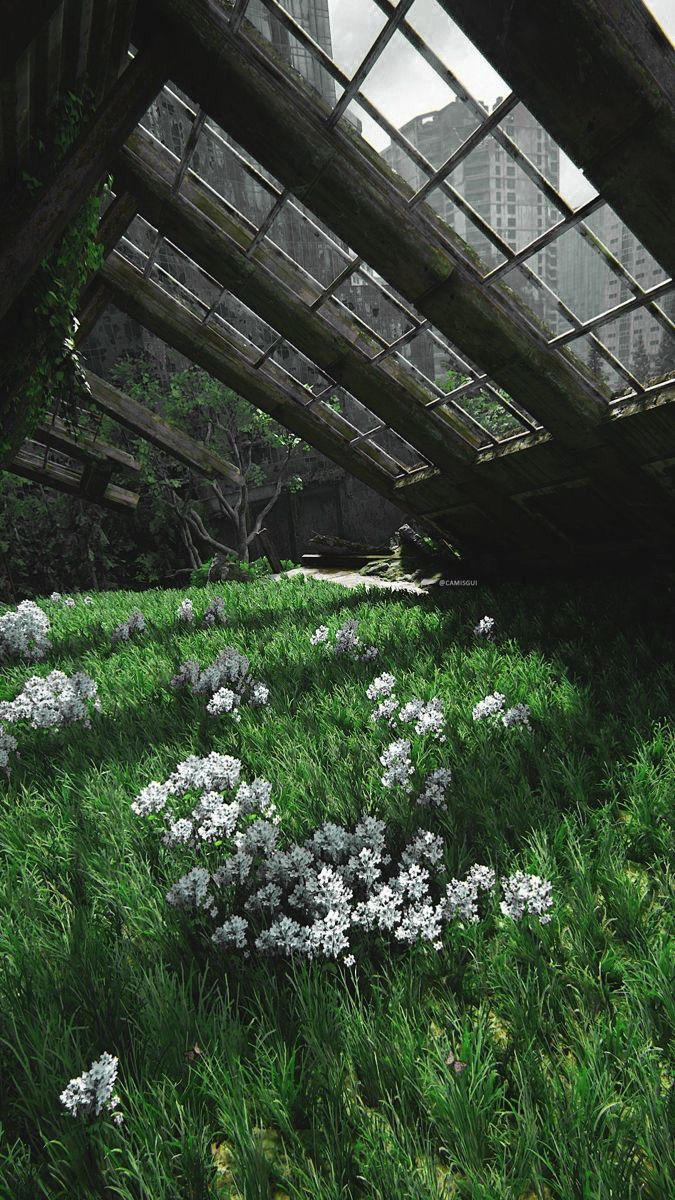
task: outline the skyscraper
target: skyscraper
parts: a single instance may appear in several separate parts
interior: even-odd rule
[[[492,135],[487,135],[456,167],[448,177],[448,183],[513,250],[521,250],[556,222],[557,212],[537,186]],[[474,131],[478,123],[468,106],[457,99],[438,111],[419,115],[404,125],[400,131],[434,168],[438,168]],[[521,104],[501,121],[501,127],[546,179],[557,189],[559,185],[559,150],[554,141]],[[442,188],[435,188],[426,199],[438,214],[480,257],[482,273],[501,264],[503,256]],[[537,289],[516,270],[505,277],[508,284],[555,333],[555,317]],[[428,178],[419,166],[395,143],[383,151],[384,158],[413,188],[419,189]],[[555,241],[529,260],[529,266],[553,291],[558,290],[557,249]],[[502,102],[497,98],[494,108]]]

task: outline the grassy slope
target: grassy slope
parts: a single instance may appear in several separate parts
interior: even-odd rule
[[[675,779],[673,642],[656,598],[586,589],[449,590],[439,603],[386,593],[356,594],[322,582],[297,580],[176,592],[112,593],[71,611],[49,604],[53,648],[45,665],[12,667],[0,675],[0,698],[11,699],[29,674],[83,669],[96,678],[103,707],[90,730],[15,731],[22,751],[8,782],[0,782],[0,1198],[99,1197],[196,1200],[218,1196],[440,1200],[452,1196],[489,1200],[666,1198],[673,1190],[668,1138],[666,1041],[673,1014],[667,943],[669,823]],[[129,802],[150,779],[164,779],[186,755],[215,749],[241,757],[246,780],[257,774],[272,780],[284,828],[301,837],[326,818],[349,824],[366,811],[386,816],[401,839],[419,824],[444,834],[452,874],[484,861],[502,873],[530,869],[554,880],[555,917],[546,928],[493,918],[467,930],[454,925],[443,954],[417,949],[374,950],[353,975],[337,964],[288,965],[224,957],[209,946],[207,934],[166,906],[163,893],[181,870],[147,823],[133,816]],[[370,723],[366,684],[385,668],[398,675],[400,698],[442,696],[450,721],[443,761],[455,771],[448,814],[430,814],[393,798],[380,785],[378,755],[391,736]],[[241,724],[205,717],[203,700],[171,694],[167,679],[187,656],[209,663],[226,643],[246,652],[272,692],[268,709],[243,710]],[[90,1133],[61,1109],[57,1095],[105,1049],[119,1056],[123,1127],[100,1121]],[[381,647],[376,666],[329,659],[307,637],[320,622],[334,629],[350,614],[362,620],[362,638]],[[471,705],[494,689],[532,705],[536,731],[490,731],[471,721]],[[198,613],[215,593],[227,596],[231,628],[198,632],[178,630],[173,615],[181,597],[191,595]],[[130,645],[111,646],[108,633],[137,603],[149,630]],[[498,645],[475,645],[471,626],[486,612],[498,618]],[[450,1050],[469,1065],[460,1075],[445,1065]]]

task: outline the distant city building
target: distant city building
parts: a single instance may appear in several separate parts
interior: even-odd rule
[[[562,239],[559,256],[560,294],[581,319],[589,319],[633,297],[623,280],[609,268],[601,255],[591,249],[576,231],[574,241],[567,235]],[[643,382],[640,375],[661,374],[675,365],[675,355],[670,336],[646,309],[640,309],[599,326],[596,334],[606,347]],[[588,221],[589,227],[643,289],[648,290],[666,279],[665,272],[608,205],[604,204]],[[658,303],[672,318],[675,307],[672,297],[665,297]]]
[[[476,212],[514,250],[522,249],[556,223],[558,214],[537,186],[505,151],[492,135],[488,135],[461,161],[448,178],[448,182]],[[418,115],[399,130],[436,170],[464,143],[477,126],[477,120],[467,105],[457,99],[440,110]],[[523,106],[519,105],[500,122],[503,130],[555,188],[559,188],[559,150],[554,141]],[[500,264],[504,259],[495,247],[442,189],[436,188],[427,196],[428,203],[480,258],[482,274]],[[557,331],[557,319],[551,303],[516,270],[507,276],[505,282],[518,293],[539,318],[544,320],[553,333]],[[425,184],[427,176],[402,148],[393,143],[383,151],[384,160],[416,190]],[[558,284],[557,248],[555,241],[528,261],[528,265],[555,292]],[[494,108],[502,102],[497,98]]]

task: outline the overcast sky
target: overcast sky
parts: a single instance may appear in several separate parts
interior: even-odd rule
[[[400,33],[395,33],[362,89],[370,101],[397,127],[419,114],[439,109],[452,100],[454,96],[433,70]],[[441,8],[436,0],[416,0],[406,18],[475,98],[491,106],[498,97],[507,95],[510,89]],[[348,76],[356,69],[385,22],[385,16],[372,0],[329,0],[334,59]],[[561,151],[560,190],[567,201],[576,207],[596,193],[580,172]],[[675,0],[647,0],[646,5],[671,39],[675,41]],[[388,144],[388,137],[361,110],[353,109],[363,122],[363,134],[379,151]]]

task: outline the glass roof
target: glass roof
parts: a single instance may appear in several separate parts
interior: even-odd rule
[[[557,353],[581,366],[606,402],[649,394],[675,373],[675,293],[673,282],[435,0],[315,0],[236,0],[230,24],[244,38],[249,21],[319,94],[328,110],[327,124],[356,129],[376,152],[381,171],[394,181],[409,208],[430,206],[451,252],[460,255],[483,289],[517,298],[524,322]],[[266,248],[265,266],[289,281],[288,266],[293,267],[296,295],[310,309],[349,333],[374,362],[409,384],[411,406],[422,401],[431,418],[477,451],[541,431],[542,425],[454,345],[186,95],[169,82],[140,125],[173,155],[175,194],[189,177],[210,190],[240,223],[246,257]],[[383,446],[395,475],[417,471],[429,461],[406,442],[403,428],[393,429],[356,397],[138,216],[117,248],[131,263],[235,347],[254,368],[288,387],[296,400],[326,415],[326,401],[338,400],[348,438],[362,454]]]

